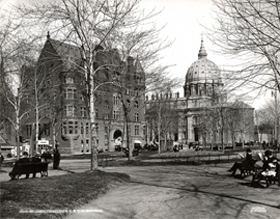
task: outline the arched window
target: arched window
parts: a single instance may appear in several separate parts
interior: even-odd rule
[[[64,79],[64,83],[69,84],[73,84],[74,82],[74,78],[69,76],[65,76]]]
[[[127,100],[126,103],[127,103],[127,107],[130,107],[131,105],[130,100]]]
[[[106,99],[104,102],[104,109],[109,109],[109,103]]]
[[[138,101],[135,101],[134,103],[134,107],[136,108],[140,108],[139,107]]]
[[[198,120],[197,116],[194,116],[193,119],[193,125],[197,125],[198,124]]]

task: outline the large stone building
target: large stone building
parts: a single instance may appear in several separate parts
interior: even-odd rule
[[[49,140],[53,145],[53,134],[60,145],[60,149],[62,153],[76,153],[90,151],[89,140],[90,123],[88,117],[87,91],[87,86],[85,82],[84,64],[78,47],[70,44],[52,39],[48,35],[47,40],[43,48],[38,61],[38,70],[39,78],[43,81],[43,85],[39,88],[41,96],[40,101],[41,106],[47,103],[48,107],[41,107],[40,116],[40,128],[39,139],[44,139]],[[98,149],[113,151],[116,145],[121,143],[124,147],[137,141],[144,141],[143,137],[145,128],[144,115],[144,108],[145,74],[138,60],[128,56],[126,61],[122,60],[117,50],[106,50],[99,46],[95,48],[94,67],[95,71],[94,78],[94,82],[97,89],[94,91],[97,141]],[[30,118],[29,123],[24,124],[23,131],[24,139],[34,138],[34,118]],[[127,135],[125,125],[128,124],[129,136],[129,142],[127,142]],[[123,113],[126,108],[127,116]]]
[[[161,141],[168,140],[179,142],[183,144],[198,143],[202,145],[219,144],[232,144],[233,142],[250,141],[254,141],[254,109],[246,104],[241,102],[230,103],[227,99],[227,95],[224,90],[224,85],[221,76],[221,72],[218,66],[207,58],[207,53],[202,40],[200,49],[198,53],[198,60],[193,63],[188,69],[186,74],[184,87],[184,96],[180,97],[178,92],[174,96],[169,92],[162,94],[158,94],[150,96],[146,96],[147,106],[146,114],[147,128],[147,141],[158,140],[158,126],[160,129]],[[160,124],[158,121],[160,115]]]

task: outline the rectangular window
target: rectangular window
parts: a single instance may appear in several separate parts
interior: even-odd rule
[[[73,116],[74,114],[74,107],[72,106],[67,106],[67,116]]]
[[[69,121],[68,130],[68,134],[73,134],[74,129],[73,124],[73,122]]]
[[[75,134],[78,134],[78,122],[75,122],[75,129],[74,130]]]
[[[65,134],[67,134],[67,125],[65,121],[63,124],[62,130],[63,128],[62,132],[63,136]]]
[[[68,88],[67,90],[66,88],[66,93],[64,95],[66,100],[67,99],[76,99],[76,89],[72,88]]]
[[[66,116],[75,116],[77,107],[76,106],[68,105],[69,106],[64,106],[64,112]]]
[[[89,123],[86,123],[86,134],[89,134]]]
[[[139,125],[135,125],[135,135],[139,135]]]
[[[138,122],[139,120],[139,113],[137,113],[139,112],[135,113],[135,121]]]
[[[82,122],[81,125],[81,134],[84,134],[84,127]]]
[[[80,116],[82,117],[86,117],[86,107],[80,107]]]
[[[31,136],[32,132],[32,125],[26,125],[26,134],[27,136]]]

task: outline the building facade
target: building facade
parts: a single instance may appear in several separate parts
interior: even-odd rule
[[[76,46],[63,42],[52,39],[48,35],[47,40],[41,52],[38,62],[38,74],[40,79],[44,81],[40,88],[40,106],[42,106],[40,111],[39,138],[49,140],[54,146],[54,139],[59,143],[60,147],[61,153],[71,153],[90,152],[89,138],[90,126],[88,104],[88,86],[86,83],[85,64],[81,57],[80,49]],[[94,67],[94,78],[95,90],[93,94],[95,101],[95,126],[96,140],[99,150],[106,150],[111,151],[115,150],[115,146],[120,144],[124,147],[137,141],[143,142],[145,127],[144,110],[145,74],[141,66],[140,62],[132,57],[128,57],[125,61],[121,59],[117,50],[106,50],[100,46],[95,48]],[[34,117],[23,126],[23,134],[25,139],[34,139]]]
[[[189,144],[191,143],[203,145],[231,144],[235,142],[241,142],[254,141],[254,109],[245,103],[239,102],[232,103],[228,102],[227,94],[225,91],[223,82],[221,76],[221,71],[217,65],[207,58],[207,53],[202,39],[200,49],[198,53],[198,59],[188,68],[185,79],[185,83],[183,87],[184,91],[184,96],[180,98],[179,93],[173,94],[169,93],[146,96],[147,106],[146,114],[147,124],[147,141],[157,140],[160,128],[161,141],[175,141],[184,144]],[[159,118],[161,121],[159,124]]]

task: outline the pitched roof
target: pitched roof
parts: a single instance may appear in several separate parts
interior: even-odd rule
[[[81,54],[79,49],[77,46],[55,40],[48,38],[48,40],[55,50],[56,52],[60,57],[64,64],[65,71],[70,69],[74,66],[80,65],[81,61]]]

